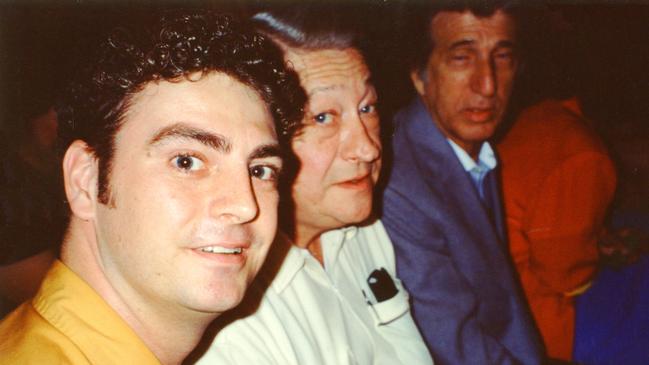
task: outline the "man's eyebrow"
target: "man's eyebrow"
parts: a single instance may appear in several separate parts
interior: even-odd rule
[[[325,92],[329,91],[334,90],[340,87],[340,85],[329,85],[327,86],[320,86],[310,89],[307,96],[309,97],[320,92]]]
[[[211,148],[227,153],[231,151],[231,144],[226,138],[220,135],[197,128],[189,126],[184,123],[180,122],[163,128],[154,135],[149,141],[149,145],[155,145],[170,139],[187,139],[199,142]]]
[[[365,79],[364,83],[367,89],[366,90],[362,97],[363,99],[367,97],[368,97],[368,95],[374,94],[375,97],[378,97],[378,93],[377,93],[375,84],[372,75],[368,75]]]
[[[502,48],[510,48],[514,49],[516,48],[516,44],[514,41],[505,39],[507,40],[502,40],[497,43],[497,47]]]
[[[321,92],[325,92],[335,90],[341,87],[341,85],[337,84],[332,85],[323,86],[313,87],[315,88],[309,90],[307,96],[310,97],[315,94]],[[372,75],[370,75],[365,78],[364,83],[368,86],[375,87],[374,84]]]
[[[469,46],[475,44],[475,40],[471,39],[461,39],[450,44],[448,48],[450,50],[452,50],[466,46]]]
[[[250,160],[271,157],[277,157],[282,158],[284,154],[283,155],[282,150],[277,142],[272,144],[268,144],[259,146],[251,153],[249,158]]]
[[[471,39],[463,39],[452,43],[447,49],[452,50],[466,46],[470,46],[476,43],[475,40]],[[500,48],[515,48],[516,46],[515,42],[511,40],[505,39],[497,42],[496,46]]]

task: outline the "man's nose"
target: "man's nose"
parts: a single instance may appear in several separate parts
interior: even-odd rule
[[[253,220],[259,215],[259,207],[248,169],[241,167],[229,172],[225,178],[222,174],[214,183],[212,198],[210,202],[210,214],[214,217],[232,224],[242,224]]]
[[[487,59],[483,59],[478,62],[474,73],[472,78],[472,82],[471,86],[474,92],[486,97],[491,97],[495,94],[497,86],[496,83],[495,68],[491,60]]]
[[[357,114],[349,118],[348,124],[348,131],[344,137],[342,154],[344,159],[355,162],[372,162],[379,158],[381,153],[381,147],[377,136],[373,135],[375,132],[368,129],[359,115]]]

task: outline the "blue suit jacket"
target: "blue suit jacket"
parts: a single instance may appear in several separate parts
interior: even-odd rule
[[[430,349],[437,364],[539,364],[543,358],[541,342],[522,297],[507,254],[507,250],[483,207],[476,189],[446,139],[432,120],[423,103],[419,99],[396,115],[393,140],[394,164],[383,198],[383,222],[395,246],[399,276],[412,296],[414,317]],[[494,215],[502,217],[501,207],[496,207]],[[496,225],[502,227],[502,219],[496,219]],[[496,189],[499,184],[494,180],[490,185]],[[494,174],[487,178],[496,179]]]

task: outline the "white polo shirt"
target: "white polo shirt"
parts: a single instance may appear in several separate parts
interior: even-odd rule
[[[305,250],[292,245],[277,275],[264,295],[259,308],[251,315],[233,322],[220,331],[198,364],[273,364],[284,365],[407,364],[432,364],[432,359],[411,317],[407,293],[395,275],[395,261],[393,248],[380,220],[367,227],[352,227],[327,232],[321,237],[325,268]],[[394,296],[379,303],[367,282],[371,273],[383,267],[388,272],[398,291]]]

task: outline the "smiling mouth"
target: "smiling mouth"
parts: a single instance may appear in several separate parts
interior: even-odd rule
[[[474,122],[485,122],[490,120],[494,117],[495,109],[493,108],[469,108],[465,110],[466,115]]]
[[[344,181],[338,184],[340,186],[346,188],[354,188],[358,189],[360,188],[365,189],[371,187],[371,182],[370,175],[368,174],[357,178]]]
[[[356,183],[360,182],[368,178],[369,175],[364,175],[364,176],[353,179],[348,180],[347,182]]]
[[[230,248],[219,246],[207,246],[209,247],[204,247],[200,248],[200,251],[208,253],[219,254],[241,254],[243,250],[240,247],[236,248]]]

